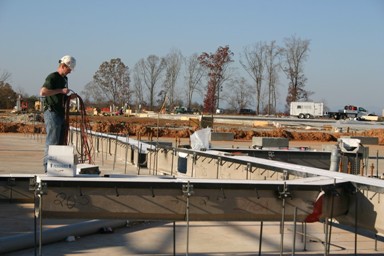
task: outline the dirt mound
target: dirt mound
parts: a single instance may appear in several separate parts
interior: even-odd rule
[[[332,134],[325,132],[316,132],[296,131],[292,131],[284,129],[278,128],[277,129],[265,130],[259,130],[255,129],[251,130],[231,129],[230,132],[234,133],[235,139],[242,140],[252,140],[252,137],[279,137],[288,138],[289,140],[302,141],[337,141],[337,138],[339,138],[340,134]]]
[[[128,117],[119,117],[113,116],[109,117],[89,116],[89,123],[92,130],[98,132],[126,135],[140,137],[146,137],[149,139],[157,137],[184,138],[188,138],[199,128],[195,121],[185,120],[173,120],[150,118]],[[262,137],[282,137],[287,138],[292,141],[317,141],[326,142],[335,141],[342,136],[350,136],[354,135],[358,136],[379,137],[379,144],[384,144],[384,129],[376,129],[363,131],[358,134],[354,133],[340,133],[325,131],[314,131],[287,129],[271,127],[265,128],[234,127],[228,128],[226,124],[216,125],[215,132],[230,132],[234,134],[235,140],[252,140],[253,136]],[[21,116],[17,116],[12,119],[4,119],[0,124],[0,133],[45,133],[45,128],[44,123],[32,120]],[[71,116],[70,121],[70,126],[78,127],[81,120],[79,116]]]
[[[378,137],[379,141],[379,144],[384,144],[384,129],[374,129],[370,130],[364,131],[361,133],[361,136],[372,137]]]

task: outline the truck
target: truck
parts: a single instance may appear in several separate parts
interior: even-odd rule
[[[291,102],[290,105],[290,116],[295,116],[301,119],[306,119],[318,117],[322,117],[324,114],[324,104],[321,102]]]
[[[365,108],[353,105],[345,105],[344,108],[335,112],[326,112],[326,116],[327,116],[330,118],[334,118],[335,120],[344,119],[355,119],[359,120],[364,116],[368,116],[369,114],[367,110]]]

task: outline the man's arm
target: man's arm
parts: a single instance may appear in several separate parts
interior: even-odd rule
[[[41,87],[40,94],[40,96],[50,96],[58,94],[67,94],[71,91],[67,88],[57,89],[49,89],[45,87]]]

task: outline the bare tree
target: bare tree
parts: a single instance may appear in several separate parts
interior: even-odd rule
[[[133,93],[135,97],[135,101],[136,109],[139,109],[139,105],[143,105],[145,102],[145,97],[142,79],[138,66],[136,64],[133,70]]]
[[[168,104],[172,109],[175,105],[176,93],[175,89],[177,80],[179,75],[182,63],[183,56],[179,50],[173,49],[166,57],[166,68],[164,86],[165,93],[164,97],[164,101],[168,100]]]
[[[259,42],[251,46],[245,47],[243,52],[244,56],[244,61],[241,57],[240,62],[242,66],[251,77],[255,83],[256,97],[256,113],[258,114],[260,113],[260,109],[262,90],[262,82],[264,78],[265,61],[266,55],[266,47],[265,43]]]
[[[197,92],[202,93],[201,82],[205,72],[198,59],[198,54],[194,54],[185,60],[186,72],[185,80],[187,85],[187,106],[188,108],[192,108],[192,99],[195,92]]]
[[[284,59],[283,70],[287,77],[289,81],[288,92],[286,99],[287,109],[292,101],[308,100],[309,96],[313,93],[305,89],[307,79],[304,74],[304,63],[308,56],[310,41],[308,40],[303,40],[295,36],[293,36],[284,40],[285,46],[283,53],[284,55]]]
[[[16,92],[13,90],[11,85],[7,83],[4,83],[0,82],[0,109],[10,109],[14,106],[16,102],[18,97]]]
[[[276,111],[277,99],[277,93],[276,88],[278,80],[278,71],[281,65],[280,59],[282,52],[282,48],[277,46],[275,41],[271,41],[270,44],[265,46],[266,48],[265,62],[266,70],[266,78],[268,86],[268,100],[267,104],[266,109],[267,114],[270,115],[272,111]]]
[[[243,78],[236,79],[232,81],[232,85],[231,90],[230,92],[225,94],[225,97],[228,104],[231,109],[236,110],[237,113],[241,108],[246,108],[251,104],[252,100],[252,86],[246,82],[246,79],[242,77]]]
[[[166,67],[166,63],[164,59],[159,57],[155,55],[150,55],[146,59],[142,59],[136,64],[136,68],[138,72],[137,74],[140,78],[149,91],[149,98],[150,110],[153,110],[154,106],[155,99],[155,95],[157,95],[156,86],[162,77],[161,76],[163,72]]]
[[[0,82],[5,83],[11,78],[11,73],[7,72],[9,71],[4,70],[3,71],[0,76]]]
[[[93,81],[90,82],[86,84],[82,93],[84,96],[84,101],[87,102],[93,102],[97,105],[109,104],[111,103],[105,95],[102,88],[96,85],[95,85]]]
[[[95,87],[93,92],[97,93],[101,93],[103,95],[114,105],[122,106],[130,100],[130,83],[129,70],[127,66],[122,62],[120,58],[115,58],[117,59],[112,59],[108,62],[103,62],[100,66],[98,70],[93,77],[93,82],[88,86]],[[101,95],[95,96],[93,97],[98,97]]]
[[[17,99],[17,93],[13,90],[11,85],[7,82],[11,76],[10,72],[4,71],[3,72],[0,76],[0,109],[9,109],[16,105],[15,104]]]
[[[225,80],[229,78],[225,76],[225,75],[228,64],[233,61],[232,58],[233,54],[230,50],[228,46],[223,47],[219,47],[215,54],[202,53],[198,58],[201,64],[206,67],[210,71],[208,72],[209,80],[206,95],[204,99],[204,110],[213,114],[215,107],[218,108],[219,104],[220,94],[221,88]]]

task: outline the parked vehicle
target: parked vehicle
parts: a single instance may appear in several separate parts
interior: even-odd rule
[[[318,117],[322,117],[324,114],[324,104],[320,102],[291,102],[290,107],[290,114],[291,116],[295,116],[301,119],[306,119]]]
[[[327,112],[326,115],[327,116],[330,118],[334,118],[336,120],[343,119],[354,118],[360,120],[362,116],[368,116],[369,114],[367,110],[365,108],[352,105],[348,105],[344,106],[344,109],[336,111],[337,112]]]
[[[176,114],[200,114],[200,111],[197,109],[191,109],[184,107],[175,107],[174,112]]]
[[[240,109],[239,114],[242,115],[254,115],[257,113],[253,110],[244,108],[245,109]]]
[[[220,108],[217,108],[216,110],[216,114],[224,114],[224,109]]]
[[[186,107],[175,107],[174,112],[176,114],[184,114],[188,113],[188,111]]]

